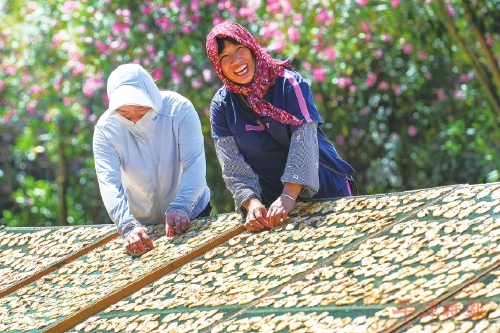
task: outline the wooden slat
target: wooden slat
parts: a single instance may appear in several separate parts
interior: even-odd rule
[[[31,276],[17,282],[11,286],[3,290],[0,290],[0,298],[8,295],[12,293],[18,289],[23,287],[56,270],[64,265],[69,263],[79,258],[88,253],[96,248],[101,246],[106,243],[118,237],[119,235],[117,232],[108,236],[89,246],[82,249],[42,270]]]
[[[65,332],[90,317],[105,309],[111,305],[131,295],[142,288],[177,269],[232,238],[240,234],[246,230],[243,226],[239,226],[234,229],[191,252],[181,257],[166,265],[155,270],[149,274],[125,286],[121,289],[106,296],[95,303],[87,307],[42,331],[45,333],[54,333]]]

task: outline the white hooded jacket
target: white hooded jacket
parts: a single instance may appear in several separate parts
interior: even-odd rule
[[[169,91],[164,92],[159,90],[150,74],[138,64],[120,65],[108,78],[107,91],[110,102],[108,110],[101,116],[96,125],[93,140],[94,159],[101,195],[105,206],[111,218],[115,223],[121,235],[125,236],[136,226],[164,223],[166,211],[174,211],[186,214],[190,219],[194,218],[204,210],[210,199],[210,192],[206,182],[206,165],[201,125],[198,115],[190,101],[177,93]],[[135,123],[118,114],[115,110],[124,105],[132,105],[147,106],[151,108],[140,121]]]

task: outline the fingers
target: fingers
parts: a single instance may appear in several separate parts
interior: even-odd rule
[[[245,228],[246,226],[247,230],[253,231],[257,231],[264,228],[265,227],[269,227],[269,224],[267,220],[267,213],[265,208],[264,206],[253,209],[251,209],[248,213],[246,219]]]
[[[175,223],[175,229],[177,233],[179,233],[183,232],[189,228],[190,224],[189,218],[186,215],[182,214],[177,214],[174,219]]]
[[[244,225],[247,230],[252,231],[258,231],[261,229],[257,227],[250,223],[246,222],[245,225]]]
[[[150,249],[153,249],[154,247],[154,245],[150,237],[143,231],[141,235],[142,241],[145,246]]]
[[[268,216],[268,221],[270,225],[271,228],[275,228],[275,227],[279,226],[282,221],[286,220],[286,216],[287,216],[286,212],[283,208],[277,207],[272,207],[269,209]]]
[[[148,250],[154,248],[154,245],[150,237],[146,234],[142,228],[136,228],[128,234],[125,240],[125,247],[128,253],[134,256],[142,255],[144,253]]]
[[[267,220],[267,214],[263,214],[261,210],[258,210],[253,213],[253,214],[255,218],[259,223],[262,227],[270,227],[270,226]]]
[[[166,215],[166,233],[167,237],[173,237],[176,233],[178,234],[187,230],[190,226],[190,221],[189,217],[185,214],[178,212],[168,212]]]

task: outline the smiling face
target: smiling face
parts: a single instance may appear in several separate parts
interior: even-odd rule
[[[238,84],[243,85],[251,82],[255,73],[255,64],[251,50],[243,45],[239,44],[236,45],[225,41],[223,50],[219,55],[219,60],[221,67],[222,74],[231,81]]]
[[[119,107],[116,111],[117,113],[130,121],[136,122],[140,120],[150,109],[150,107],[146,106],[127,105]]]

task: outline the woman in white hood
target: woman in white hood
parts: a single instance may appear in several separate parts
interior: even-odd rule
[[[139,255],[154,247],[152,241],[143,230],[142,225],[165,223],[167,237],[185,231],[190,225],[190,219],[210,215],[210,191],[206,182],[206,165],[201,124],[197,113],[190,101],[177,93],[170,91],[160,91],[150,74],[138,64],[125,64],[115,69],[108,78],[107,89],[109,100],[109,109],[98,119],[93,138],[93,146],[96,170],[103,202],[111,218],[115,223],[120,234],[125,237],[125,247],[130,254]]]

